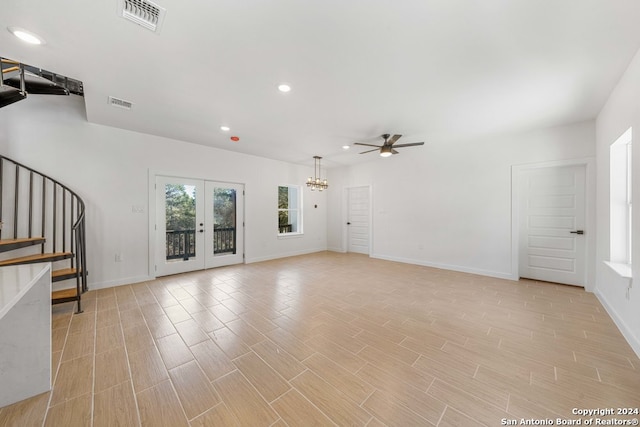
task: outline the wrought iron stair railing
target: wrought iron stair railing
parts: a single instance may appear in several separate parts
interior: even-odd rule
[[[87,290],[85,203],[76,193],[60,182],[27,166],[0,155],[0,267],[14,265],[47,262],[52,262],[52,282],[75,281],[75,287],[52,291],[52,304],[77,301],[77,311],[81,312],[81,294]]]

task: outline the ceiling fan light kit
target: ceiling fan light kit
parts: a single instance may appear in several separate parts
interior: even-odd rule
[[[317,189],[320,191],[322,191],[328,188],[328,183],[327,179],[322,180],[320,177],[320,161],[322,157],[318,156],[314,156],[314,176],[307,179],[306,185],[313,191]]]
[[[376,148],[359,153],[363,154],[375,151],[379,151],[381,157],[388,157],[394,154],[399,154],[394,148],[400,148],[414,146],[419,146],[424,144],[424,142],[410,143],[404,144],[394,145],[397,140],[403,136],[397,134],[392,136],[392,138],[390,134],[384,134],[380,136],[384,139],[384,144],[380,146],[380,145],[369,144],[365,143],[354,143],[354,145],[359,145],[372,147],[376,147]]]
[[[393,154],[392,151],[391,146],[382,146],[380,150],[380,156],[383,157],[388,157],[392,155]]]

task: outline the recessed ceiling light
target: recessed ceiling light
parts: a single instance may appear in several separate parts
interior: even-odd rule
[[[231,129],[227,126],[220,126],[220,130],[221,130],[226,132],[230,130]]]
[[[8,31],[18,38],[25,42],[30,44],[39,45],[44,44],[44,40],[42,38],[31,32],[17,27],[8,27]]]
[[[285,93],[291,91],[291,87],[287,84],[283,84],[285,83],[278,85],[278,90]]]
[[[348,145],[344,145],[342,146],[343,150],[349,150],[350,148],[350,146]]]

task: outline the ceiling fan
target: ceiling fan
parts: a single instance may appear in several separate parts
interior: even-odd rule
[[[398,154],[398,152],[394,149],[399,148],[423,145],[424,142],[411,143],[394,145],[395,143],[402,135],[397,135],[383,134],[381,138],[384,138],[384,144],[380,146],[381,145],[377,145],[362,143],[354,143],[354,145],[360,145],[364,146],[377,147],[374,149],[369,150],[359,153],[363,154],[375,151],[379,151],[381,157],[388,157],[394,154]]]

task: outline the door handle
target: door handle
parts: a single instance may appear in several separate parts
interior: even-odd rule
[[[205,231],[202,229],[200,229],[199,232],[202,233]]]
[[[351,225],[351,222],[347,222],[347,225]]]
[[[575,234],[582,235],[584,234],[584,230],[577,230],[575,231],[570,231],[571,234]]]

